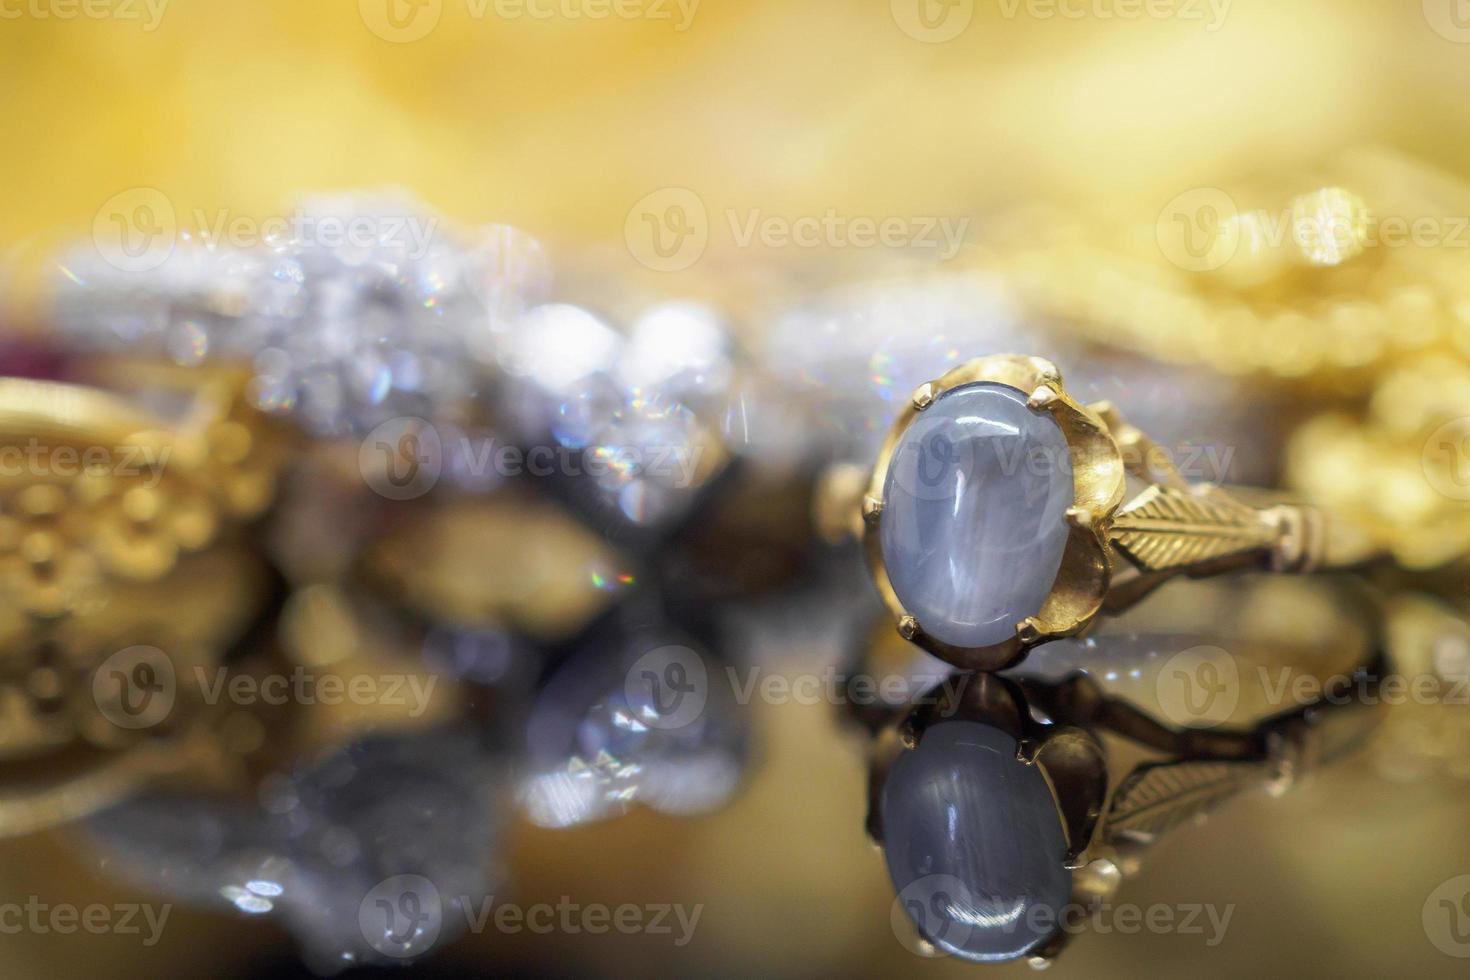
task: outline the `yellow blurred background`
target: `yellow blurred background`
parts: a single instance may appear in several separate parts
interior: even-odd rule
[[[711,212],[821,213],[986,215],[1030,200],[1118,214],[1147,227],[1179,192],[1248,175],[1309,173],[1346,147],[1382,143],[1456,175],[1470,169],[1470,25],[1458,0],[1234,0],[1221,6],[1178,0],[1173,17],[1098,16],[1128,1],[1062,0],[1074,19],[1042,0],[702,0],[683,31],[678,3],[644,2],[669,18],[478,16],[472,0],[153,0],[90,0],[83,15],[83,0],[0,0],[0,249],[19,267],[38,268],[61,242],[85,235],[110,198],[136,187],[160,190],[178,211],[267,217],[303,190],[403,185],[458,222],[510,222],[561,246],[603,253],[610,276],[647,277],[623,238],[631,208],[661,188],[691,189]],[[650,938],[473,940],[446,954],[457,967],[508,962],[619,976],[669,968],[741,974],[758,966],[789,976],[968,974],[976,967],[916,959],[895,942],[887,922],[892,890],[862,831],[863,770],[859,746],[834,738],[826,709],[795,706],[762,709],[763,766],[735,806],[712,818],[684,823],[645,814],[569,833],[516,828],[511,863],[521,900],[706,901],[706,926],[688,949],[670,950]],[[1470,870],[1465,782],[1399,787],[1346,767],[1281,802],[1255,798],[1167,841],[1124,896],[1133,902],[1206,900],[1240,905],[1228,945],[1202,952],[1180,937],[1088,936],[1052,969],[1058,976],[1463,975],[1463,966],[1426,943],[1419,918],[1424,897],[1443,879]],[[160,947],[143,951],[119,937],[0,936],[0,976],[225,976],[246,953],[282,938],[264,927],[177,909],[182,924]],[[0,846],[0,893],[74,900],[127,892],[93,877],[95,859],[62,832]],[[918,4],[965,26],[939,44],[912,35]],[[703,280],[671,274],[657,281],[671,293],[709,288]],[[710,249],[729,251],[735,243],[717,227]]]
[[[1460,135],[1469,119],[1470,47],[1440,35],[1417,3],[1231,0],[1217,17],[1203,0],[1176,0],[1174,17],[1099,17],[1107,0],[1062,0],[1080,18],[1035,16],[1056,8],[1045,0],[922,1],[968,24],[944,44],[915,40],[899,26],[910,0],[702,0],[685,29],[675,0],[638,0],[646,19],[502,16],[479,0],[437,0],[422,9],[391,0],[435,25],[417,41],[387,41],[369,26],[390,0],[257,0],[247,3],[164,0],[155,24],[144,0],[87,0],[118,15],[103,19],[26,13],[71,0],[6,0],[0,30],[6,207],[0,210],[0,241],[10,247],[87,228],[109,197],[133,187],[156,187],[179,209],[264,216],[301,190],[404,184],[458,220],[512,222],[554,239],[619,243],[629,208],[654,189],[687,186],[715,212],[734,207],[793,213],[970,214],[1028,198],[1143,209],[1149,220],[1178,191],[1233,175],[1309,168],[1345,145],[1382,140],[1461,173],[1470,167],[1470,146]]]

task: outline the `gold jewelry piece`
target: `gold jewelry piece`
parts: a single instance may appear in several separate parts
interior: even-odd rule
[[[0,661],[0,834],[20,833],[79,816],[116,798],[143,778],[176,769],[190,759],[202,706],[174,696],[196,669],[214,668],[257,613],[267,582],[261,561],[241,543],[235,520],[252,515],[269,500],[250,489],[274,485],[273,473],[260,478],[265,462],[246,420],[234,417],[229,385],[209,383],[181,394],[173,419],[147,410],[139,402],[80,385],[0,378],[0,635],[6,654]]]
[[[1383,147],[1356,147],[1324,160],[1316,171],[1157,192],[1151,202],[1097,214],[1073,208],[1029,209],[991,224],[992,234],[979,247],[980,267],[1004,284],[1028,319],[1064,325],[1069,335],[1171,364],[1196,365],[1270,386],[1296,404],[1302,392],[1322,393],[1326,411],[1291,432],[1283,483],[1338,514],[1350,514],[1401,565],[1431,569],[1463,558],[1470,549],[1467,394],[1470,389],[1470,223],[1470,183]]]
[[[1084,407],[1068,394],[1057,366],[1037,357],[994,355],[966,362],[935,382],[922,385],[898,414],[869,479],[858,510],[847,496],[850,528],[858,515],[871,574],[903,637],[962,669],[999,670],[1014,664],[1036,645],[1084,632],[1101,612],[1119,613],[1168,579],[1184,574],[1193,577],[1249,568],[1299,572],[1356,565],[1376,556],[1360,531],[1309,506],[1269,499],[1264,493],[1188,483],[1157,446],[1107,402]],[[921,597],[896,587],[887,542],[898,548],[888,522],[930,520],[893,512],[894,460],[912,426],[954,392],[983,389],[1022,400],[1030,414],[1051,420],[1065,442],[1065,459],[1040,459],[1053,470],[1027,482],[1024,494],[1035,493],[1038,479],[1055,485],[1070,472],[1071,497],[1054,528],[1041,527],[1060,547],[1059,569],[1039,608],[1023,608],[992,642],[968,643],[951,639],[962,631],[926,621],[907,606]],[[1015,457],[981,499],[961,500],[976,490],[973,473],[951,472],[942,491],[949,518],[979,520],[978,508],[1007,507],[1027,519],[1042,505],[1028,499],[1004,500],[1005,484],[1029,460]],[[930,529],[917,549],[945,548],[946,574],[974,579],[967,570],[952,567],[979,556],[954,544],[953,528]],[[942,442],[950,461],[975,463],[980,451],[1004,453],[1002,441],[988,439],[979,447]],[[1024,576],[1035,572],[1024,565],[1034,555],[1002,549],[990,571]],[[979,420],[1025,451],[1024,417],[1001,421]],[[850,473],[828,479],[828,494],[851,494],[855,482]],[[920,465],[932,465],[926,446],[908,447]]]
[[[381,592],[396,595],[402,604],[431,620],[471,628],[509,625],[540,642],[559,642],[575,635],[611,605],[616,594],[633,584],[632,568],[618,552],[556,507],[532,496],[506,492],[481,500],[458,499],[410,512],[367,548],[360,568],[365,581]]]
[[[1358,147],[1325,161],[1320,171],[1206,186],[1161,188],[1147,203],[1099,212],[1073,208],[1028,208],[991,224],[993,233],[979,245],[983,268],[1003,281],[1029,316],[1065,325],[1070,333],[1113,348],[1127,348],[1154,359],[1326,391],[1367,393],[1380,383],[1386,368],[1432,350],[1464,359],[1470,351],[1470,325],[1460,313],[1468,295],[1470,186],[1457,177],[1382,147]]]

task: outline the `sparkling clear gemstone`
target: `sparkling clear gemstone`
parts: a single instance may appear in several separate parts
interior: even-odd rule
[[[206,908],[226,908],[275,918],[298,937],[308,966],[321,976],[337,972],[343,963],[401,965],[407,962],[401,950],[388,952],[363,929],[361,911],[381,882],[403,875],[419,876],[445,898],[442,910],[428,903],[420,911],[442,917],[443,932],[414,953],[422,956],[450,943],[465,927],[464,916],[450,914],[461,896],[477,908],[498,886],[497,853],[509,798],[510,760],[502,739],[468,726],[441,728],[429,735],[367,737],[293,770],[264,778],[255,799],[181,790],[148,790],[92,817],[83,825],[109,871],[144,889]]]
[[[506,414],[521,421],[521,438],[533,444],[549,433],[561,446],[584,453],[582,489],[599,512],[639,528],[670,524],[688,511],[697,491],[699,454],[704,451],[704,427],[697,413],[700,405],[709,416],[729,380],[728,340],[716,320],[699,306],[658,306],[639,322],[631,339],[623,336],[587,310],[564,303],[533,308],[507,334],[504,368],[518,383]],[[674,342],[679,332],[695,334]]]
[[[970,648],[990,646],[1013,636],[1017,625],[1039,612],[1056,579],[1068,535],[1065,515],[1075,496],[1067,442],[1055,420],[1047,413],[1028,409],[1026,394],[1009,386],[978,382],[947,391],[915,419],[895,447],[885,485],[880,541],[889,579],[900,602],[930,636],[948,644]]]
[[[974,961],[1004,961],[1023,956],[1045,943],[1054,932],[1071,894],[1071,874],[1064,866],[1066,842],[1053,799],[1039,768],[1016,761],[1016,740],[998,729],[972,721],[945,721],[926,730],[916,748],[903,754],[895,763],[885,783],[881,801],[885,854],[890,876],[900,901],[923,937],[944,951]]]
[[[617,816],[640,804],[672,816],[709,813],[727,803],[737,789],[747,761],[748,722],[729,685],[709,682],[725,670],[714,654],[675,644],[662,645],[670,636],[659,632],[621,639],[603,633],[559,669],[542,692],[528,724],[528,773],[521,787],[521,801],[530,820],[539,826],[568,827]]]
[[[258,241],[201,243],[181,232],[177,249],[163,266],[147,272],[125,272],[109,265],[93,246],[80,248],[66,257],[56,303],[56,319],[68,342],[84,347],[145,353],[161,349],[186,365],[212,359],[248,359],[272,349],[285,359],[256,376],[257,402],[267,410],[289,416],[318,436],[365,433],[389,418],[411,415],[439,418],[483,383],[478,363],[496,325],[512,321],[538,300],[544,284],[540,248],[531,239],[503,228],[476,232],[454,227],[411,199],[390,194],[317,196],[306,200],[289,216],[287,230]],[[404,358],[423,368],[400,375],[391,367]]]

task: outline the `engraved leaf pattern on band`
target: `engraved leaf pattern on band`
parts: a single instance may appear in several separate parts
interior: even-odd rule
[[[1257,512],[1219,493],[1205,496],[1160,486],[1151,486],[1119,512],[1113,523],[1112,536],[1118,547],[1145,570],[1154,572],[1271,548],[1278,535],[1276,528],[1264,521]]]
[[[1262,778],[1263,770],[1261,764],[1246,762],[1147,763],[1126,778],[1116,791],[1107,818],[1108,833],[1152,839],[1197,816],[1204,814]]]

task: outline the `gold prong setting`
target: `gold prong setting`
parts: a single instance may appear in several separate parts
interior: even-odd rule
[[[884,504],[883,499],[870,495],[865,495],[862,505],[862,515],[865,526],[876,525],[882,515]]]
[[[1033,617],[1018,624],[1016,628],[1017,638],[1023,648],[1029,648],[1041,643],[1046,634],[1044,626],[1037,618]]]
[[[936,383],[930,382],[918,387],[912,396],[911,402],[915,411],[922,412],[932,405],[937,396]]]
[[[1039,412],[1049,411],[1052,404],[1056,402],[1060,396],[1056,388],[1050,384],[1046,384],[1037,387],[1028,397],[1027,405],[1031,410]]]
[[[897,417],[880,452],[862,507],[865,549],[873,578],[903,637],[956,666],[967,669],[998,670],[1011,665],[1037,644],[1081,632],[1102,607],[1113,562],[1108,542],[1108,523],[1123,501],[1125,476],[1122,456],[1102,420],[1067,395],[1060,371],[1047,360],[1017,355],[992,355],[963,363],[937,380],[919,386]],[[1071,456],[1074,500],[1066,515],[1068,534],[1058,575],[1040,611],[1017,626],[1014,637],[988,647],[967,648],[948,645],[925,633],[894,593],[883,557],[881,540],[888,470],[899,441],[916,419],[948,391],[978,382],[1003,385],[1025,393],[1028,409],[1049,414],[1060,427]]]

